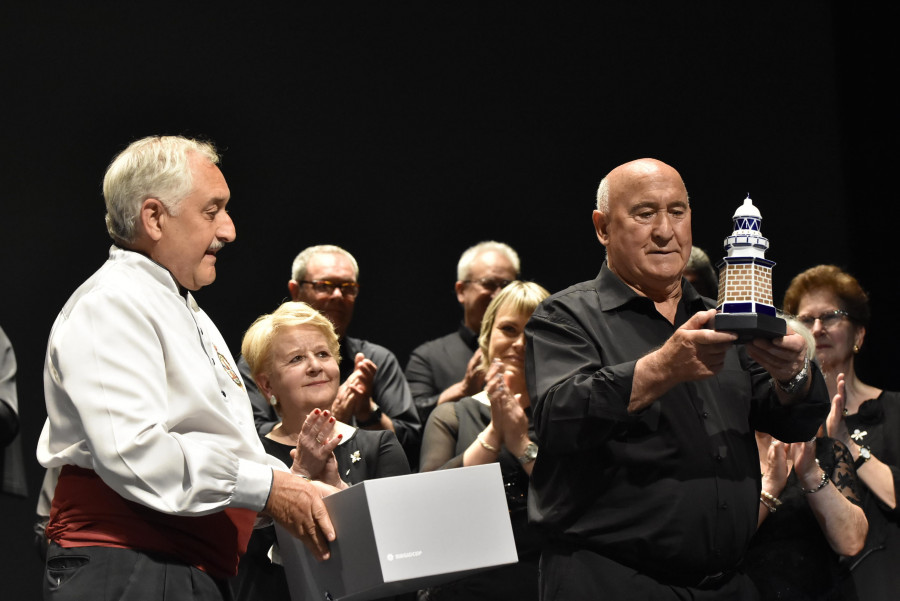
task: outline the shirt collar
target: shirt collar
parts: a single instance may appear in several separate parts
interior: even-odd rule
[[[478,333],[474,332],[467,327],[464,322],[461,322],[458,329],[458,334],[467,346],[474,351],[478,346]]]
[[[189,290],[182,287],[168,269],[150,258],[142,252],[117,246],[113,244],[110,249],[109,255],[110,259],[116,261],[137,266],[166,287],[185,299],[185,303],[194,311],[199,311],[199,307]]]
[[[601,310],[606,311],[614,310],[631,303],[653,303],[650,299],[639,294],[608,268],[607,262],[605,259],[599,273],[593,284],[598,295]],[[707,308],[702,298],[688,281],[681,278],[682,296],[679,302],[685,306],[689,315]]]

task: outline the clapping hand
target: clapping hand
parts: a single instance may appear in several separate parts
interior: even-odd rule
[[[845,396],[845,374],[839,373],[836,379],[837,391],[832,400],[831,408],[826,420],[826,424],[827,434],[831,437],[841,441],[846,446],[850,448],[853,443],[844,418],[846,405]]]
[[[510,374],[505,373],[503,363],[495,359],[491,364],[486,375],[486,391],[491,403],[491,415],[493,427],[500,435],[503,443],[508,449],[517,447],[518,443],[527,439],[528,425],[528,419],[520,402],[521,394],[513,395],[510,390],[508,380]]]
[[[337,395],[332,406],[332,411],[336,419],[350,424],[352,417],[362,414],[368,414],[370,410],[370,400],[372,393],[374,378],[378,368],[375,363],[365,357],[364,353],[357,353],[354,362],[354,370],[339,388]]]
[[[790,445],[777,440],[773,438],[767,450],[767,467],[762,478],[762,489],[776,497],[780,495],[786,484],[789,471],[787,464],[788,450]]]
[[[481,366],[482,362],[482,352],[479,347],[473,354],[468,362],[464,378],[462,382],[463,392],[463,396],[472,396],[484,388],[485,384],[485,373]]]
[[[328,410],[322,411],[315,408],[307,417],[301,429],[296,448],[291,451],[293,473],[314,480],[319,480],[329,485],[340,489],[345,487],[339,475],[337,462],[333,452],[343,438],[341,434],[335,434],[335,419]]]

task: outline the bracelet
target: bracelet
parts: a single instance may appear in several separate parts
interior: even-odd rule
[[[773,513],[783,504],[778,498],[763,489],[760,494],[761,494],[761,500],[766,507]]]
[[[777,510],[777,506],[772,503],[761,494],[759,499],[761,503],[765,506],[770,513],[775,513]]]
[[[499,449],[491,445],[484,440],[483,430],[476,438],[483,448],[493,453],[499,453]]]
[[[803,494],[812,494],[817,492],[823,489],[830,481],[827,475],[823,469],[822,474],[822,478],[816,488],[812,489],[804,489],[798,482],[798,487]]]

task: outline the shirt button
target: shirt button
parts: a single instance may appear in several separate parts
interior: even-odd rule
[[[723,458],[720,454],[716,454],[715,456],[715,460],[718,461],[722,461],[723,459]]]
[[[709,415],[709,413],[705,411],[701,414],[704,419],[708,419]]]
[[[728,505],[727,502],[723,502],[720,507],[722,510],[726,510],[728,509]]]

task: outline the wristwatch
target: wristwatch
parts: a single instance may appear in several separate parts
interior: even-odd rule
[[[787,394],[793,394],[804,386],[809,376],[809,360],[807,356],[805,359],[803,367],[798,374],[791,379],[791,380],[784,384],[776,380],[774,380],[778,388]]]
[[[382,411],[380,407],[376,404],[372,403],[373,407],[371,411],[370,416],[366,419],[362,421],[357,420],[357,427],[366,427],[378,424],[380,424],[382,415]]]
[[[871,458],[871,453],[869,448],[865,446],[860,446],[859,455],[854,464],[855,469],[859,470],[858,469]]]
[[[524,465],[529,463],[535,460],[538,454],[538,446],[533,442],[529,442],[524,451],[524,454],[518,458],[519,462]]]

